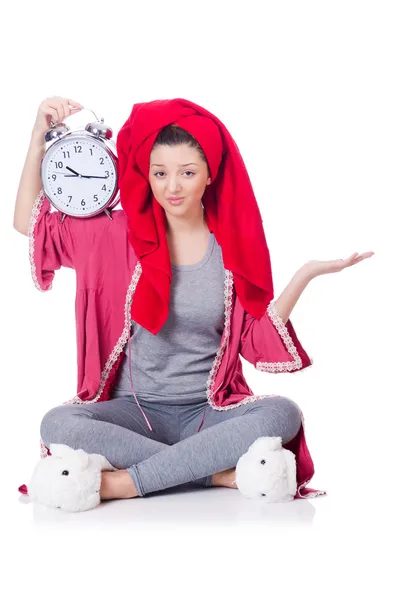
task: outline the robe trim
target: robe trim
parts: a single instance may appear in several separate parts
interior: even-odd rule
[[[34,230],[41,211],[45,196],[42,189],[41,189],[33,205],[32,210],[29,221],[28,235],[29,243],[29,256],[31,272],[31,275],[35,286],[39,291],[44,292],[48,291],[52,289],[52,281],[47,289],[42,288],[40,285],[37,277],[35,261],[34,259],[35,243]]]
[[[294,360],[287,362],[264,362],[258,361],[255,366],[256,369],[261,371],[273,373],[284,372],[288,372],[301,369],[302,367],[302,360],[299,355],[298,351],[292,340],[290,335],[277,310],[275,303],[271,302],[267,308],[267,313],[272,323],[286,346],[287,350]]]
[[[42,439],[40,439],[40,458],[45,458],[48,456],[49,450],[45,445]]]
[[[225,268],[224,289],[224,330],[221,343],[212,365],[206,384],[207,388],[206,392],[207,400],[213,406],[213,399],[215,395],[215,380],[222,361],[223,356],[227,347],[228,342],[230,335],[231,325],[230,327],[231,320],[233,289],[233,273]]]
[[[108,377],[114,364],[128,341],[130,333],[132,320],[131,313],[131,306],[133,297],[139,280],[142,273],[142,267],[139,260],[136,265],[127,291],[124,310],[124,327],[120,337],[108,358],[108,359],[100,377],[100,382],[98,391],[93,399],[84,401],[80,399],[78,395],[71,399],[63,403],[65,404],[88,404],[97,402],[100,398],[102,394]]]
[[[301,493],[302,488],[306,487],[307,485],[311,480],[312,479],[310,479],[300,485],[299,486],[297,492],[298,497],[301,498],[305,499],[314,498],[322,495],[326,495],[326,491],[316,490],[314,490],[305,494]]]
[[[213,363],[207,383],[207,400],[209,405],[215,410],[222,411],[231,410],[240,406],[257,401],[258,400],[275,396],[275,394],[261,395],[255,395],[247,396],[237,403],[230,404],[225,406],[219,406],[215,404],[214,398],[217,390],[215,390],[215,380],[222,361],[223,356],[227,347],[228,341],[230,336],[231,324],[232,299],[233,295],[234,281],[233,274],[230,270],[225,270],[224,298],[225,300],[225,318],[224,333],[222,342]],[[220,384],[217,389],[222,385]]]

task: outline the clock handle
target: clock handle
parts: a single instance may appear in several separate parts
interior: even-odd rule
[[[84,107],[82,110],[86,110],[92,113],[97,120],[95,122],[89,123],[85,126],[85,131],[86,131],[98,138],[102,138],[109,141],[113,135],[113,130],[105,124],[103,118],[99,119],[93,109]],[[57,123],[51,120],[50,122],[51,128],[45,133],[45,142],[51,142],[62,137],[71,130],[64,122]]]
[[[93,109],[88,108],[84,107],[78,112],[80,113],[84,110],[86,110],[94,114],[95,118],[96,118],[98,122],[99,120],[96,114]],[[53,128],[57,125],[61,123],[59,122],[55,122],[51,120],[50,123],[51,128]],[[100,120],[103,121],[103,119]],[[71,116],[73,115],[68,115]]]
[[[50,143],[56,140],[61,138],[69,132],[71,128],[63,122],[58,122],[51,120],[50,123],[50,129],[47,130],[44,137],[46,143]],[[106,137],[112,137],[112,130],[104,125],[102,117],[100,122],[89,124],[86,126],[86,130],[88,131],[92,130],[95,135],[100,135],[105,137],[105,132],[109,131],[111,132],[106,134]],[[87,110],[93,113],[96,119],[97,117],[95,112],[91,109],[85,107],[80,110]]]

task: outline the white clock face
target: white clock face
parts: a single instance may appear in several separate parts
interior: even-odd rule
[[[44,192],[59,210],[70,215],[79,216],[87,216],[99,212],[114,195],[117,180],[117,176],[115,164],[105,145],[93,138],[82,136],[74,136],[57,141],[47,152],[44,157],[41,170]]]

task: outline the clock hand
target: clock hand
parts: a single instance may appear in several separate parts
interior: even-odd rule
[[[91,176],[83,175],[65,174],[61,172],[54,172],[56,173],[63,174],[65,178],[66,177],[78,177],[78,176],[82,178],[99,178],[106,179],[110,176]]]
[[[73,177],[92,178],[99,178],[106,179],[110,176],[94,176],[82,175],[78,173],[69,167],[66,167],[66,169],[67,169],[73,173],[72,175],[61,172],[54,171],[54,173],[56,173],[64,175],[64,177]]]
[[[66,169],[70,171],[76,175],[74,176],[80,176],[80,174],[76,172],[76,171],[71,168],[67,166],[66,165]]]
[[[74,175],[66,174],[63,172],[54,171],[53,173],[65,175],[63,176],[68,177],[77,177],[77,175]]]

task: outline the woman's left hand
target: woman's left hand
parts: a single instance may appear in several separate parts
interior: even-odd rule
[[[345,259],[339,259],[324,261],[312,260],[306,263],[303,267],[304,272],[311,278],[317,277],[319,275],[339,272],[364,260],[369,258],[375,254],[371,251],[360,254],[356,253]]]

